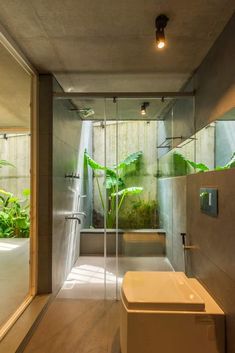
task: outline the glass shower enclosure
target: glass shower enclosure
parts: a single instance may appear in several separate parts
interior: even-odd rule
[[[80,188],[85,197],[81,205],[86,217],[82,223],[80,230],[80,258],[86,257],[87,263],[96,263],[100,258],[98,274],[95,279],[102,287],[102,293],[105,298],[119,298],[119,290],[122,279],[127,271],[142,271],[173,270],[167,256],[172,263],[175,256],[180,257],[179,266],[184,270],[182,245],[179,233],[185,230],[185,224],[179,225],[174,219],[173,213],[178,201],[173,199],[173,185],[172,178],[186,175],[178,172],[175,160],[172,156],[175,152],[182,156],[190,138],[191,147],[196,141],[191,137],[194,133],[193,97],[154,97],[154,94],[148,98],[139,95],[130,97],[105,95],[83,96],[73,96],[72,102],[74,106],[73,112],[81,122],[81,132],[84,126],[89,126],[90,132],[84,148],[78,152],[83,155],[84,161],[80,179]],[[174,124],[177,116],[182,116],[181,123],[187,115],[187,124],[180,125]],[[194,151],[189,157],[194,160]],[[181,222],[185,223],[185,218],[181,218]],[[182,214],[186,211],[183,205]]]

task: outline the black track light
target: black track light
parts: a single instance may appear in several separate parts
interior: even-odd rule
[[[164,48],[166,43],[164,30],[166,26],[169,19],[166,15],[160,15],[156,18],[155,22],[156,32],[156,43],[158,48],[160,49]]]

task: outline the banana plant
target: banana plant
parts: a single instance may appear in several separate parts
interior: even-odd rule
[[[85,149],[84,156],[84,161],[87,166],[91,167],[94,173],[94,177],[96,182],[102,207],[104,214],[106,211],[106,223],[108,228],[112,228],[115,223],[116,205],[119,211],[121,207],[126,196],[136,195],[143,191],[143,187],[131,187],[125,188],[125,183],[124,178],[128,173],[128,167],[134,165],[136,166],[144,152],[140,151],[131,154],[126,158],[118,164],[111,167],[104,166],[98,163],[91,158]],[[105,204],[101,190],[98,171],[102,171],[105,175],[105,179],[104,183],[107,194],[108,201],[108,207],[105,207]]]

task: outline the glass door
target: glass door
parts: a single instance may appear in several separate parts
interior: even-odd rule
[[[0,281],[1,285],[0,296],[0,340],[14,323],[35,295],[35,258],[31,255],[36,253],[35,221],[36,215],[32,214],[35,210],[35,184],[34,179],[36,159],[36,153],[34,135],[36,128],[36,120],[32,112],[35,107],[34,89],[36,85],[36,76],[22,59],[21,63],[12,53],[12,46],[1,36],[0,47],[0,70],[1,74],[0,89],[0,149],[1,153],[0,160]],[[30,197],[30,189],[34,191]]]
[[[169,163],[164,163],[165,157],[171,155],[170,151],[177,147],[183,138],[178,133],[178,127],[173,125],[173,99],[119,98],[97,98],[89,102],[93,127],[91,157],[93,161],[89,164],[93,171],[93,202],[91,206],[93,210],[93,215],[91,227],[94,233],[100,233],[100,237],[96,236],[95,245],[102,240],[102,249],[97,253],[103,256],[102,280],[105,297],[109,299],[118,298],[120,285],[124,276],[127,271],[168,271],[173,270],[166,256],[172,257],[173,252],[182,256],[182,247],[180,233],[184,231],[182,223],[176,212],[174,217],[178,223],[172,221],[173,217],[173,206],[175,211],[177,203],[176,197],[173,205],[173,193],[177,194],[181,180],[174,179],[175,175],[167,174],[171,171]],[[171,228],[166,226],[172,224]]]
[[[169,264],[164,262],[165,248],[165,238],[163,232],[159,231],[159,223],[157,197],[157,133],[158,125],[157,120],[168,102],[157,99],[149,99],[147,103],[145,99],[135,99],[120,99],[106,100],[106,155],[107,169],[106,173],[107,201],[107,225],[106,234],[107,248],[106,269],[108,275],[115,274],[115,287],[112,293],[114,298],[118,299],[120,286],[126,271],[136,271],[164,269],[170,269]],[[110,257],[109,248],[111,243],[115,246]]]

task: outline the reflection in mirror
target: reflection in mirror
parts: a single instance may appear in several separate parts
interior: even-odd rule
[[[235,108],[231,110],[220,119],[216,123],[216,130],[215,151],[216,149],[215,163],[216,167],[222,166],[235,167],[235,162],[232,161],[235,151]]]
[[[235,109],[233,109],[218,120],[209,124],[171,150],[159,158],[159,164],[158,171],[159,177],[168,177],[185,175],[200,172],[204,172],[212,170],[225,170],[235,167]]]
[[[30,103],[31,77],[13,57],[4,46],[0,44],[0,149],[1,153],[0,158],[0,281],[1,285],[0,294],[0,329],[12,315],[13,315],[29,294],[29,262],[30,236],[29,232],[30,226],[30,218],[29,214],[30,204]]]
[[[197,166],[196,171],[220,170],[224,170],[229,169],[235,167],[235,160],[234,156],[235,150],[235,109],[233,109],[228,113],[227,113],[222,117],[218,120],[208,125],[201,130],[196,134],[196,158]]]

